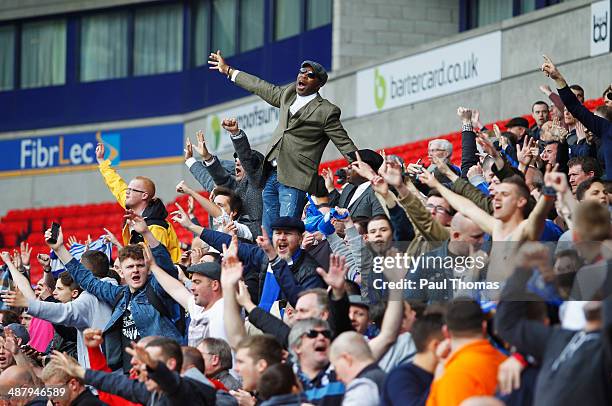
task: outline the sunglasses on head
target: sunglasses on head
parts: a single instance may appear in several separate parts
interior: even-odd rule
[[[310,71],[306,68],[300,68],[299,73],[302,74],[306,74],[307,77],[311,79],[312,79],[316,78],[316,74],[314,72]]]
[[[304,334],[309,338],[314,338],[318,337],[319,334],[323,335],[325,338],[330,339],[332,338],[332,334],[330,330],[324,330],[320,331],[316,330],[312,329],[314,330],[310,330],[306,333]]]

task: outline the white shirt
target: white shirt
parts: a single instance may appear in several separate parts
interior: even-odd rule
[[[210,337],[222,339],[228,341],[224,323],[224,306],[222,298],[216,301],[208,311],[203,307],[195,304],[195,300],[192,295],[188,302],[188,311],[191,319],[188,331],[188,344],[193,347],[197,346],[202,339]]]
[[[367,189],[370,185],[370,182],[365,182],[357,186],[357,187],[347,206],[346,205],[347,209],[350,209],[351,205],[355,203],[355,202]]]
[[[317,93],[315,93],[307,96],[303,96],[297,95],[297,99],[293,102],[289,108],[289,110],[292,115],[294,114],[311,101],[317,96]]]

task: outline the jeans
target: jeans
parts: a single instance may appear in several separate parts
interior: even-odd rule
[[[263,205],[263,213],[262,224],[271,240],[272,236],[271,224],[279,217],[287,216],[301,218],[302,212],[306,202],[306,192],[300,190],[295,188],[282,185],[277,178],[277,172],[275,169],[268,178],[262,193]]]

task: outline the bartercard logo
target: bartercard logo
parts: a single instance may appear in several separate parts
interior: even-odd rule
[[[214,115],[211,120],[210,124],[214,139],[214,148],[216,151],[219,147],[221,140],[221,122],[218,116]]]
[[[387,87],[385,79],[379,72],[377,67],[374,72],[374,97],[376,106],[379,110],[383,108],[386,100],[387,92]]]

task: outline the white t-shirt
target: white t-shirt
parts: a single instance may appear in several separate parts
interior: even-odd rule
[[[193,295],[188,302],[188,310],[190,317],[190,321],[188,331],[188,342],[189,346],[197,346],[202,339],[210,337],[222,339],[228,342],[224,324],[224,307],[222,298],[216,301],[210,309],[206,311],[203,307],[195,304]]]

